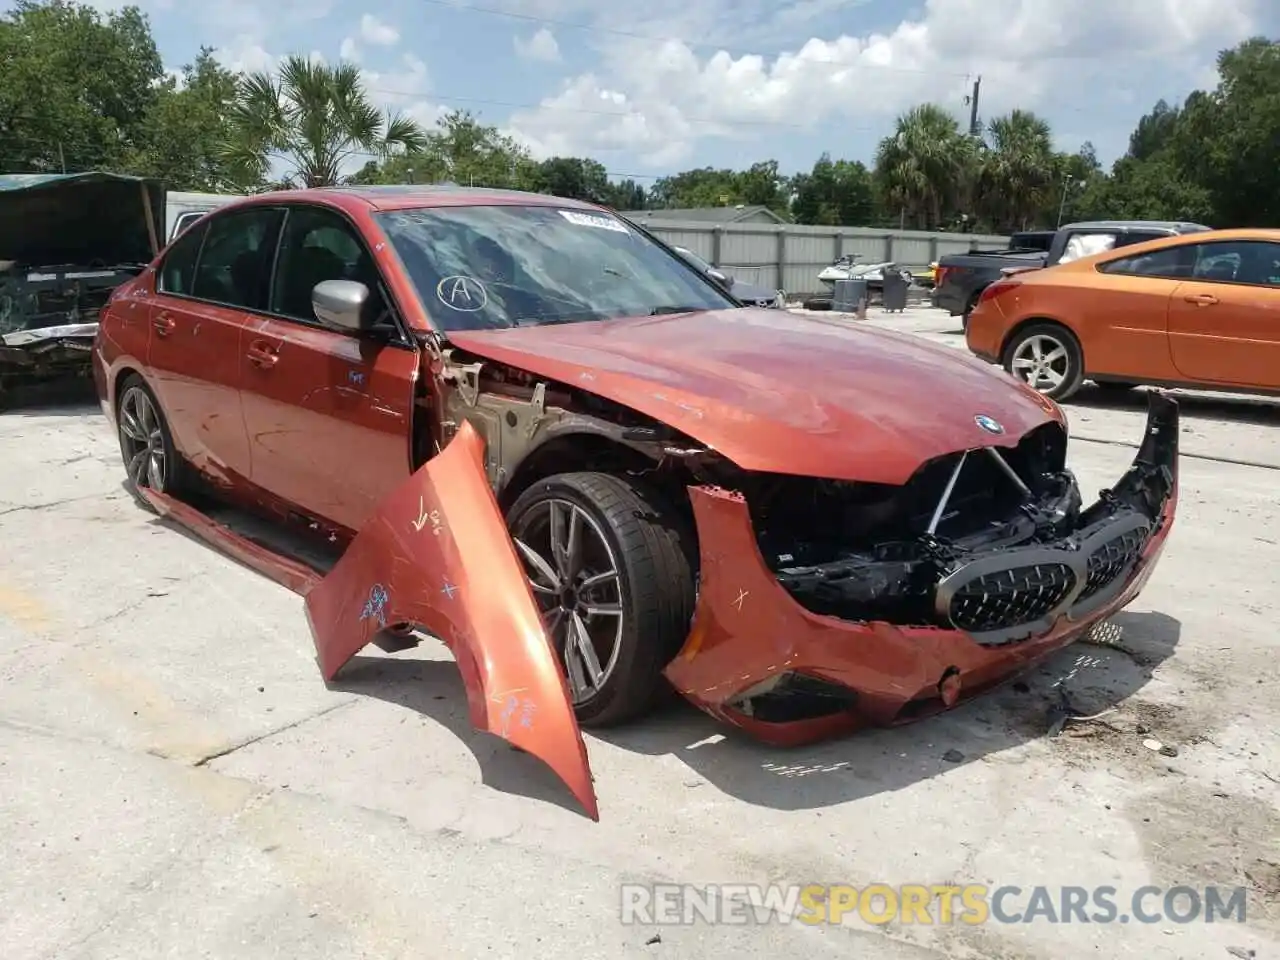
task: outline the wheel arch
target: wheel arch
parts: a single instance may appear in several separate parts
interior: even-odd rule
[[[1073,338],[1079,351],[1083,368],[1085,359],[1083,344],[1079,334],[1071,324],[1058,318],[1044,315],[1033,315],[1017,322],[1011,327],[1002,340],[998,356],[1001,363],[1005,361],[1006,354],[1010,346],[1023,331],[1034,325],[1046,325],[1060,327]]]
[[[663,497],[663,501],[692,523],[692,507],[687,488],[699,482],[683,464],[674,460],[655,461],[651,456],[605,431],[579,428],[554,433],[529,451],[513,466],[498,493],[499,503],[505,513],[524,491],[539,481],[558,474],[577,472],[594,472],[643,478],[644,484]]]
[[[125,381],[131,377],[137,377],[152,395],[157,405],[159,401],[154,388],[138,364],[130,362],[123,362],[109,378],[110,392],[108,398],[112,415],[117,416],[121,393]]]

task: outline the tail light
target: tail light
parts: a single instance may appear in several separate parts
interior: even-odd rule
[[[1013,278],[1003,278],[992,283],[985,288],[980,295],[978,302],[980,304],[988,302],[1002,295],[1010,292],[1021,285],[1021,281]]]
[[[935,269],[934,282],[936,287],[942,287],[951,268],[939,266]]]

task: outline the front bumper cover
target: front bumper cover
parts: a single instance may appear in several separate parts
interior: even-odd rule
[[[1172,528],[1177,503],[1178,411],[1174,400],[1154,393],[1144,440],[1129,473],[1101,499],[1135,492],[1139,477],[1155,478],[1154,493],[1145,500],[1146,520],[1127,510],[1092,526],[1066,544],[1009,550],[965,564],[940,583],[935,597],[940,615],[952,610],[957,591],[995,571],[1060,564],[1070,568],[1075,579],[1044,615],[1016,628],[976,633],[936,626],[905,626],[882,622],[852,622],[808,612],[787,593],[760,554],[746,502],[737,493],[706,487],[691,490],[702,556],[699,598],[690,638],[664,672],[679,692],[704,711],[774,744],[797,744],[870,725],[892,725],[942,710],[1007,680],[1064,647],[1136,597],[1150,575]],[[775,688],[784,679],[802,678],[846,693],[841,709],[782,723],[752,715],[752,699]],[[1127,554],[1106,548],[1137,537],[1141,542]]]

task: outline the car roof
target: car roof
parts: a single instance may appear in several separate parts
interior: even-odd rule
[[[1280,242],[1280,228],[1233,228],[1217,230],[1209,229],[1159,238],[1119,248],[1106,252],[1118,252],[1122,250],[1140,250],[1158,247],[1240,240],[1253,240],[1267,242]]]
[[[375,212],[433,207],[489,205],[530,205],[607,212],[604,207],[582,201],[532,192],[463,186],[445,183],[432,184],[372,185],[350,185],[271,191],[229,204],[226,208],[265,203],[294,203],[317,202],[350,210],[360,208]]]
[[[1237,241],[1260,241],[1280,244],[1280,229],[1270,228],[1235,228],[1222,230],[1210,230],[1168,235],[1132,244],[1112,248],[1062,264],[1056,264],[1044,269],[1015,275],[1024,280],[1035,281],[1038,275],[1044,275],[1043,283],[1056,283],[1054,277],[1062,272],[1071,273],[1091,270],[1098,263],[1114,259],[1140,256],[1165,249],[1209,243]]]
[[[1200,224],[1180,221],[1104,220],[1069,223],[1062,230],[1083,229],[1108,229],[1124,231],[1156,230],[1176,234],[1209,231],[1213,228]]]

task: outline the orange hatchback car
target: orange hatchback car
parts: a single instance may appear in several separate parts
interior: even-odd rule
[[[972,352],[991,363],[997,363],[1047,397],[1061,402],[1074,394],[1087,379],[1109,388],[1126,389],[1142,384],[1254,393],[1280,393],[1280,230],[1238,229],[1172,236],[1108,251],[1052,267],[1014,273],[986,287],[966,329],[966,343]]]

